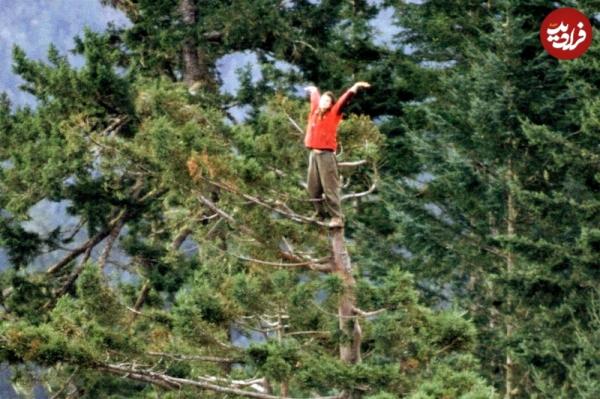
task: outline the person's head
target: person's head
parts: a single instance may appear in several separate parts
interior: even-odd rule
[[[321,95],[319,103],[319,107],[321,110],[325,111],[332,107],[332,106],[335,102],[335,98],[334,94],[330,91],[326,91]]]

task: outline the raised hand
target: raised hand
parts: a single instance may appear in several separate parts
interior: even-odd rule
[[[303,89],[306,91],[307,91],[312,94],[312,92],[317,91],[318,91],[318,88],[316,86],[312,85],[310,86],[308,86]]]
[[[352,87],[351,90],[355,92],[359,89],[372,87],[371,86],[368,82],[364,81],[358,81],[360,82],[356,82]]]

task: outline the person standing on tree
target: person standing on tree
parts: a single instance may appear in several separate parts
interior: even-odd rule
[[[310,110],[304,143],[310,151],[309,157],[307,183],[309,196],[313,201],[318,215],[324,219],[327,212],[331,217],[328,227],[343,227],[343,217],[341,209],[339,177],[336,158],[337,143],[336,138],[337,128],[342,118],[342,109],[356,93],[358,89],[371,87],[368,83],[360,81],[356,83],[349,89],[336,101],[332,92],[327,91],[321,95],[316,86],[309,86],[304,89],[310,93]],[[321,199],[325,193],[325,201]]]

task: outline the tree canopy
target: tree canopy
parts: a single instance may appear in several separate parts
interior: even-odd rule
[[[50,396],[91,398],[412,398],[593,398],[598,397],[600,304],[598,265],[600,175],[596,135],[600,122],[597,39],[581,59],[560,62],[545,53],[537,37],[542,19],[555,8],[572,4],[506,0],[493,2],[307,1],[101,0],[127,14],[133,25],[100,33],[87,29],[74,39],[74,51],[86,59],[78,70],[52,45],[46,62],[30,60],[19,46],[13,49],[13,69],[25,82],[21,88],[38,98],[38,107],[12,107],[7,95],[0,96],[0,242],[10,258],[1,273],[0,359],[11,365],[14,381],[28,388],[39,378]],[[370,81],[372,88],[353,98],[338,132],[345,229],[331,229],[314,217],[306,192],[307,151],[302,144],[309,101],[299,93],[307,83],[340,93],[357,80]],[[254,83],[250,69],[239,70],[241,86],[236,95],[224,94],[216,64],[221,57],[241,51],[255,52],[263,77]],[[64,204],[77,227],[63,221],[47,235],[26,229],[30,209],[43,200]],[[391,10],[398,30],[391,45],[374,41],[376,15]],[[596,1],[577,2],[577,8],[591,18],[597,34]],[[241,122],[231,116],[235,106],[250,110]],[[42,267],[36,261],[43,253],[51,255]]]

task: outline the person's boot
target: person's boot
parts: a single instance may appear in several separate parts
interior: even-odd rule
[[[328,227],[332,228],[336,228],[343,227],[343,222],[342,218],[338,217],[332,217],[329,222],[328,225]]]

